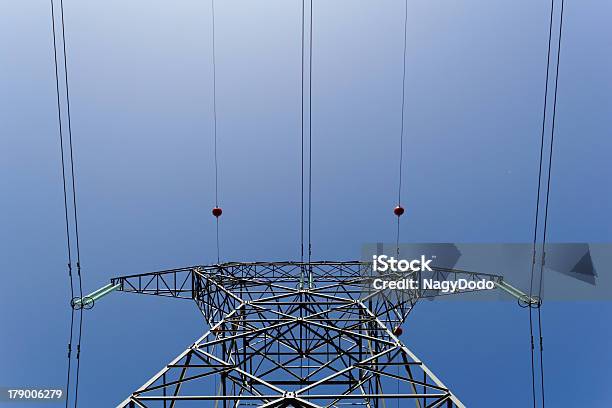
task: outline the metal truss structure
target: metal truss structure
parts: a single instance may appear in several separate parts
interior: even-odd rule
[[[254,406],[263,407],[329,407],[360,406],[371,408],[395,406],[424,408],[465,406],[398,338],[401,326],[419,299],[441,294],[433,290],[373,290],[373,278],[398,279],[406,278],[446,280],[462,278],[469,280],[488,280],[506,291],[515,289],[504,283],[501,276],[438,268],[425,272],[383,275],[373,272],[371,263],[355,262],[278,262],[274,263],[230,263],[208,266],[200,266],[113,278],[110,286],[120,291],[194,300],[211,328],[206,333],[118,406],[127,408],[222,407]]]

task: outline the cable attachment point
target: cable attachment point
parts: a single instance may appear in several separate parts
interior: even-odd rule
[[[121,284],[113,282],[83,297],[74,297],[70,302],[71,307],[75,310],[79,310],[84,309],[88,310],[93,308],[95,302],[105,296],[112,292],[121,288]]]
[[[92,297],[88,296],[85,296],[81,298],[79,297],[74,297],[70,302],[71,307],[75,310],[79,310],[83,309],[88,310],[92,309],[95,303],[95,301]]]
[[[528,308],[538,309],[540,308],[542,304],[542,300],[540,297],[536,296],[523,295],[518,298],[518,303],[520,307],[525,308],[530,307]]]

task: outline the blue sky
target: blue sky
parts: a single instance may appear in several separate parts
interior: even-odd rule
[[[209,2],[152,0],[65,2],[85,289],[93,291],[112,276],[215,261],[213,182],[210,13]],[[409,1],[407,56],[404,214],[401,229],[406,242],[528,242],[532,235],[549,1]],[[69,311],[50,20],[48,0],[0,2],[0,181],[0,221],[2,292],[0,299],[0,385],[63,385]],[[313,72],[313,233],[314,259],[357,259],[364,243],[393,240],[401,93],[403,13],[402,1],[315,1]],[[299,258],[300,131],[300,2],[227,0],[217,4],[217,71],[222,255],[223,260],[282,260]],[[609,26],[612,3],[599,0],[566,3],[550,218],[550,241],[610,242],[612,201],[609,155],[612,150],[612,37]],[[469,406],[477,406],[503,392],[507,407],[528,406],[530,385],[527,317],[513,302],[452,304],[429,302],[418,305],[405,328],[403,340]],[[117,293],[86,314],[81,393],[84,407],[114,406],[206,330],[194,304]],[[608,406],[612,364],[609,302],[550,302],[544,310],[548,401],[555,407]]]

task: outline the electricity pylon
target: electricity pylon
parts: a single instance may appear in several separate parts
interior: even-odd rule
[[[465,279],[469,281],[486,280],[528,304],[539,304],[537,299],[531,298],[504,282],[501,276],[440,268],[429,271],[382,275],[372,270],[372,264],[360,262],[280,262],[276,263],[229,263],[169,270],[114,278],[98,295],[112,290],[194,300],[211,329],[118,406],[122,408],[227,407],[322,407],[363,406],[368,408],[407,407],[427,408],[438,407],[465,407],[458,398],[398,338],[403,323],[418,300],[439,295],[436,290],[374,290],[373,278],[398,279],[405,278],[443,280]],[[80,304],[90,304],[94,301],[85,297]]]

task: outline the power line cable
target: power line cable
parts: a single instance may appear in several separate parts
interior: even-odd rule
[[[399,153],[399,167],[398,171],[399,175],[398,180],[398,208],[401,208],[402,175],[403,165],[403,145],[405,122],[405,104],[406,70],[407,44],[407,32],[408,10],[408,1],[406,0],[405,3],[404,29],[403,60],[402,85],[401,114],[400,140]],[[396,248],[396,254],[399,258],[400,221],[400,216],[397,216]]]
[[[552,34],[554,19],[554,4],[555,0],[551,0],[550,11],[546,68],[545,85],[543,107],[539,158],[538,181],[534,226],[533,241],[532,262],[530,276],[530,288],[529,295],[531,300],[533,293],[534,277],[537,251],[536,251],[538,232],[538,228],[542,182],[543,160],[545,136],[548,102],[548,91],[550,67],[552,42]],[[533,319],[533,310],[530,303],[528,303],[529,309],[529,323],[530,343],[531,365],[531,386],[533,407],[536,408],[537,404],[536,394],[535,373],[535,349]]]
[[[531,300],[533,294],[533,290],[535,269],[537,250],[536,252],[537,243],[540,202],[542,182],[543,160],[548,101],[548,91],[550,67],[552,40],[552,32],[554,20],[554,0],[551,0],[550,11],[546,68],[545,85],[543,105],[540,147],[537,190],[536,205],[534,224],[532,255],[532,261],[530,275],[530,286],[529,295]],[[537,402],[536,395],[535,372],[535,349],[533,319],[533,311],[530,303],[528,303],[529,309],[529,323],[530,343],[531,365],[531,386],[533,407],[536,408]]]
[[[406,0],[404,4],[404,23],[403,38],[404,42],[403,47],[402,95],[401,102],[401,118],[399,151],[400,153],[399,159],[398,180],[398,208],[401,208],[402,175],[403,165],[403,143],[405,119],[405,104],[406,70],[407,46],[407,32],[408,10],[408,1]],[[399,247],[400,233],[400,216],[397,216],[396,247],[396,255],[399,259],[400,251]],[[400,395],[400,381],[397,381],[397,394]],[[398,363],[397,370],[397,376],[400,377],[400,366]],[[399,398],[396,399],[397,407],[399,408]]]
[[[75,389],[75,393],[74,408],[77,408],[78,404],[78,392],[79,388],[80,370],[80,359],[81,347],[83,328],[83,310],[82,306],[79,310],[79,326],[78,335],[77,354],[76,358],[77,364],[76,368]]]
[[[65,156],[63,128],[62,124],[59,70],[55,15],[55,5],[54,0],[50,0],[53,45],[54,67],[56,95],[57,114],[61,160],[61,166],[63,193],[64,213],[68,263],[67,264],[71,300],[74,299],[74,287],[72,271],[72,258],[69,217]],[[70,331],[67,354],[66,403],[66,408],[69,406],[69,399],[68,394],[70,390],[71,376],[71,366],[72,344],[73,338],[75,310],[71,307]]]
[[[305,52],[305,0],[302,0],[301,19],[301,97],[301,260],[304,261],[304,117],[305,113],[304,110],[305,106],[304,101],[305,96],[304,91],[304,74]]]
[[[542,249],[543,252],[547,240],[548,214],[552,168],[554,142],[555,134],[556,114],[558,90],[559,71],[562,42],[563,17],[564,11],[564,0],[561,0],[561,5],[558,44],[554,90],[553,109],[551,128],[551,140],[549,153],[548,168],[546,191],[544,222]],[[538,291],[538,295],[541,295],[542,291],[542,274],[540,274],[540,278]],[[542,271],[545,263],[545,257],[543,257],[543,261],[541,265]]]
[[[65,28],[65,17],[63,0],[60,0],[60,11],[64,69],[64,82],[66,105],[67,123],[69,142],[70,169],[72,189],[72,199],[74,223],[74,232],[76,248],[76,262],[79,290],[79,297],[83,299],[83,289],[81,267],[78,213],[76,190],[76,184],[72,130],[71,119],[71,113],[70,92],[68,76],[67,50]],[[83,307],[79,308],[79,329],[77,339],[75,385],[74,394],[75,398],[73,407],[77,408],[78,404],[78,399],[80,372],[80,363],[83,327]]]
[[[300,199],[301,207],[300,244],[300,257],[302,264],[304,261],[304,185],[305,183],[304,178],[305,174],[304,169],[304,152],[305,154],[304,145],[304,117],[305,113],[304,110],[305,106],[304,101],[305,94],[304,93],[304,75],[305,53],[305,0],[302,0],[301,11],[301,86],[300,90],[301,94],[301,201]],[[304,278],[304,269],[303,265],[300,269],[300,284],[303,288]]]
[[[546,195],[542,244],[538,293],[537,317],[537,333],[539,337],[539,356],[541,405],[545,407],[545,378],[544,373],[542,317],[541,309],[542,285],[545,261],[545,248],[547,233],[549,199],[550,195],[550,187],[553,153],[556,112],[559,68],[562,38],[564,0],[561,0],[561,4],[555,77],[553,107],[553,115],[551,127],[551,138],[547,172]],[[551,0],[550,11],[548,41],[545,86],[541,133],[539,163],[537,196],[534,229],[530,289],[530,299],[534,294],[534,276],[536,262],[539,212],[542,183],[545,138],[548,106],[548,92],[552,46],[552,36],[554,21],[555,0]],[[536,391],[534,324],[533,307],[529,302],[529,316],[531,351],[532,398],[534,408],[537,406]]]
[[[75,238],[77,261],[77,272],[79,284],[79,292],[81,297],[83,297],[80,258],[80,248],[79,233],[78,216],[76,192],[76,185],[74,161],[73,144],[71,118],[71,111],[70,94],[68,76],[67,49],[66,43],[65,26],[64,9],[63,0],[60,0],[61,27],[63,51],[64,69],[64,79],[68,133],[69,139],[70,170],[71,174],[73,212],[74,220]]]
[[[64,205],[64,218],[66,229],[68,260],[68,272],[70,281],[71,307],[70,335],[68,347],[68,361],[66,387],[66,408],[70,403],[70,399],[72,343],[74,339],[75,308],[73,302],[75,298],[74,282],[72,271],[72,246],[70,222],[72,216],[75,248],[76,252],[76,264],[78,284],[79,299],[83,299],[83,285],[81,269],[78,211],[76,189],[76,174],[75,169],[71,117],[70,86],[69,88],[64,6],[63,0],[59,1],[59,9],[64,75],[62,76],[66,109],[66,120],[68,136],[68,143],[69,173],[66,169],[66,150],[64,140],[65,135],[62,123],[62,114],[58,52],[58,46],[56,16],[55,12],[56,6],[53,0],[50,3],[51,9],[54,63],[60,146]],[[74,408],[78,406],[78,399],[80,368],[80,355],[82,342],[83,314],[82,306],[79,310],[79,329],[77,337],[76,356],[76,366],[74,390]],[[68,185],[71,184],[71,197],[72,213],[69,217]],[[68,182],[67,172],[71,178]]]
[[[215,1],[211,0],[212,37],[212,57],[213,79],[213,117],[214,151],[215,179],[215,209],[219,208],[218,191],[218,182],[219,178],[217,146],[217,115],[216,92],[216,69],[215,26]],[[217,263],[220,264],[220,251],[219,228],[219,216],[216,216],[216,239],[217,259]]]
[[[552,172],[555,132],[559,74],[560,60],[562,45],[562,40],[564,9],[564,0],[561,0],[560,20],[559,25],[555,79],[554,89],[553,110],[551,128],[551,137],[548,166],[546,193],[544,221],[542,248],[542,260],[540,268],[540,273],[538,293],[538,298],[542,298],[542,292],[543,278],[545,263],[545,247],[547,238],[548,226],[548,211],[550,199],[551,176]],[[540,351],[540,376],[542,403],[542,408],[545,406],[545,376],[543,354],[544,349],[543,344],[543,337],[542,315],[541,308],[538,308],[537,318],[538,324],[539,341]]]
[[[312,239],[311,235],[312,227],[312,76],[313,44],[313,0],[310,0],[309,32],[309,127],[309,155],[308,178],[308,261],[310,265],[312,255]],[[312,286],[312,273],[311,266],[309,266],[309,286]]]

